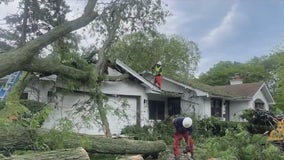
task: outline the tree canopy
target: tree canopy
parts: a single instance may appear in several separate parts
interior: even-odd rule
[[[235,74],[239,74],[243,80],[244,83],[248,83],[255,82],[264,81],[268,80],[270,75],[269,74],[262,64],[255,63],[253,62],[243,63],[227,61],[221,61],[215,65],[206,73],[201,74],[199,78],[200,81],[207,84],[215,86],[216,85],[229,85],[230,81],[230,80]]]
[[[81,69],[76,68],[76,66],[69,66],[63,63],[62,57],[60,57],[56,54],[45,57],[39,57],[42,49],[62,38],[71,32],[90,24],[91,27],[90,34],[99,35],[102,40],[103,44],[95,44],[97,52],[91,52],[80,58],[87,60],[92,58],[95,53],[99,53],[99,60],[96,64],[96,71],[100,74],[103,72],[106,61],[105,56],[110,45],[118,38],[124,34],[136,31],[143,31],[155,30],[157,25],[164,22],[164,19],[167,14],[160,0],[151,1],[147,0],[140,1],[132,0],[113,0],[107,1],[89,0],[87,3],[83,13],[80,17],[73,20],[67,21],[63,16],[68,12],[68,8],[63,1],[56,1],[52,2],[46,1],[32,1],[24,0],[19,2],[25,4],[23,10],[22,14],[8,17],[9,23],[13,19],[22,18],[28,21],[26,24],[18,25],[17,30],[12,32],[7,30],[1,32],[1,34],[10,35],[14,41],[20,37],[27,36],[29,32],[29,38],[25,38],[26,42],[22,46],[17,43],[8,43],[7,39],[1,43],[1,50],[5,52],[0,55],[0,77],[2,77],[13,72],[20,70],[24,71],[63,75],[72,79],[78,79],[85,82],[91,79],[88,72]],[[52,17],[56,17],[57,21],[50,21]],[[55,3],[61,3],[55,7]],[[14,33],[17,33],[18,37],[16,37]],[[26,19],[24,16],[26,12]],[[24,22],[23,20],[19,22]]]
[[[109,130],[106,114],[104,107],[104,97],[100,90],[100,84],[105,76],[105,68],[108,66],[106,56],[111,45],[125,34],[140,31],[155,31],[157,26],[163,22],[168,13],[165,9],[163,3],[159,0],[88,0],[81,16],[72,20],[66,19],[66,14],[70,11],[68,5],[64,0],[52,1],[39,1],[21,0],[20,3],[20,13],[5,18],[10,26],[7,30],[0,30],[1,37],[0,48],[4,53],[0,54],[0,78],[16,71],[23,71],[43,75],[56,75],[67,84],[70,90],[75,89],[83,85],[90,87],[90,98],[94,104],[89,110],[91,114],[95,107],[99,112],[99,116],[102,122],[102,126],[105,130],[107,137],[111,134]],[[89,47],[89,52],[79,52],[79,40],[86,37],[79,36],[73,32],[83,27],[93,41],[93,45]],[[98,55],[98,60],[93,64],[93,56]],[[16,113],[16,108],[6,107]],[[18,97],[12,100],[17,101]]]
[[[152,66],[159,61],[163,62],[162,63],[163,69],[163,74],[169,77],[177,79],[185,79],[192,78],[195,71],[200,58],[200,52],[197,44],[192,41],[185,40],[181,37],[177,36],[168,36],[154,32],[143,33],[141,32],[131,34],[127,35],[121,39],[121,40],[114,44],[110,50],[110,58],[117,58],[122,60],[137,72],[150,71]]]

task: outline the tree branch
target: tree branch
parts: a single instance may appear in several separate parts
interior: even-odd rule
[[[39,50],[63,36],[88,24],[95,19],[98,15],[98,13],[93,11],[94,8],[97,2],[96,0],[89,0],[82,16],[72,21],[66,22],[61,25],[54,28],[45,34],[29,42],[24,46],[14,50],[1,54],[0,55],[0,78],[11,73],[22,69],[22,65],[23,66],[30,63],[30,61],[35,55],[39,54]]]
[[[73,79],[79,80],[83,82],[87,82],[85,81],[89,80],[89,72],[83,71],[60,63],[59,60],[52,56],[45,58],[34,58],[30,63],[23,66],[23,70],[26,71],[33,72],[37,72],[49,75],[52,74],[60,75]]]

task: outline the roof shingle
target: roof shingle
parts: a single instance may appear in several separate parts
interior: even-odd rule
[[[253,97],[263,84],[263,82],[255,82],[257,83],[252,83],[238,84],[234,85],[218,86],[214,86],[215,89],[220,91],[226,94],[226,93],[233,96],[241,98],[249,98]]]

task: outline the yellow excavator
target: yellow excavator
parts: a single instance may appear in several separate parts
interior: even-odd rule
[[[267,140],[276,144],[280,146],[283,151],[284,149],[284,118],[275,118],[274,116],[274,120],[276,121],[276,127],[275,129],[270,131],[268,135]]]
[[[276,116],[269,111],[259,110],[248,110],[247,113],[248,116],[246,116],[251,118],[246,120],[255,125],[267,126],[269,130],[270,131],[267,131],[263,134],[267,135],[267,141],[279,146],[280,149],[284,151],[284,114]]]

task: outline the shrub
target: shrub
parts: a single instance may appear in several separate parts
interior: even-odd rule
[[[126,126],[123,130],[122,128],[121,134],[125,134],[133,137],[138,140],[144,140],[151,141],[160,140],[164,140],[166,144],[171,144],[172,142],[172,137],[173,131],[172,126],[170,123],[170,121],[164,121],[160,122],[156,122],[153,126],[146,126],[140,127],[136,125],[130,126]]]

